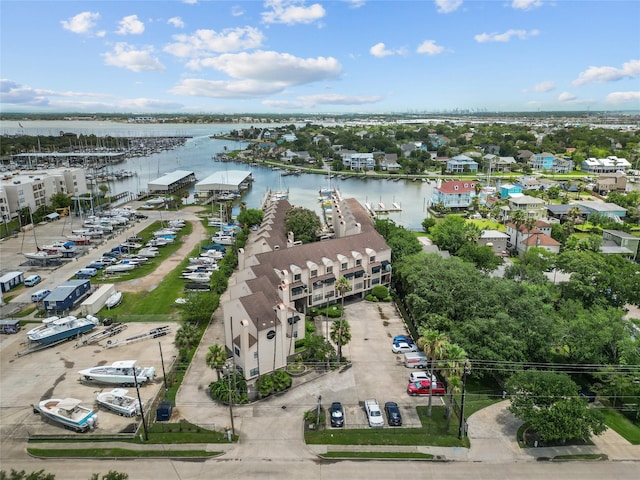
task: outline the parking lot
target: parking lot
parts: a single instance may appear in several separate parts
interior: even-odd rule
[[[361,301],[345,305],[345,315],[351,327],[351,341],[343,347],[343,355],[352,363],[352,367],[333,379],[327,378],[322,394],[323,404],[328,407],[332,401],[340,401],[345,409],[345,428],[365,428],[369,426],[363,404],[366,399],[375,398],[382,409],[388,400],[398,403],[403,419],[403,427],[421,427],[415,406],[428,404],[428,397],[411,397],[406,392],[409,374],[412,370],[403,365],[403,354],[391,353],[392,339],[395,335],[408,333],[402,319],[392,303],[374,303]],[[432,396],[432,405],[443,405],[443,397]],[[385,418],[385,428],[390,428]]]

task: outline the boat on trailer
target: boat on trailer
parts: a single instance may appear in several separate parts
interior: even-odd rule
[[[100,383],[130,386],[135,386],[136,380],[139,385],[152,381],[155,377],[155,367],[149,367],[144,368],[136,366],[137,360],[122,360],[109,365],[92,367],[78,372],[81,376],[82,380]],[[135,370],[135,381],[134,378],[134,368]]]
[[[34,412],[38,413],[56,423],[63,425],[64,427],[77,432],[84,432],[96,427],[98,418],[96,413],[91,409],[81,405],[82,401],[74,398],[64,398],[60,399],[54,398],[41,400],[37,407],[33,406]]]
[[[128,390],[120,388],[116,388],[109,391],[98,393],[96,400],[99,405],[122,416],[131,417],[141,414],[140,402],[135,398],[127,395]]]
[[[74,316],[68,316],[60,318],[51,317],[53,320],[46,319],[44,324],[29,331],[26,335],[30,341],[45,345],[76,337],[95,328],[99,323],[99,319],[90,315],[83,318],[78,318]]]

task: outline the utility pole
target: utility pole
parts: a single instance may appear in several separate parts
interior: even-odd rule
[[[470,365],[467,359],[465,362],[463,373],[462,391],[461,404],[460,414],[459,433],[458,438],[463,439],[466,434],[465,427],[464,408],[465,404],[466,388],[466,378],[470,373]]]
[[[231,385],[231,376],[232,372],[235,376],[235,370],[232,364],[228,363],[227,366],[228,388],[228,396],[229,410],[231,426],[231,433],[233,437],[235,434],[235,429],[234,424],[232,404]],[[234,379],[234,386],[235,384],[235,377]]]
[[[143,405],[141,400],[139,388],[139,384],[137,381],[136,366],[135,368],[135,364],[133,368],[134,379],[140,410],[143,428],[145,437],[145,441],[148,441],[148,433],[146,424],[144,416]]]

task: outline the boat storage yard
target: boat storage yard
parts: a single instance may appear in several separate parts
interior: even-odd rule
[[[141,399],[145,407],[145,419],[155,419],[154,401],[164,388],[160,343],[166,371],[169,372],[177,354],[177,350],[174,344],[174,334],[178,324],[138,323],[128,323],[126,330],[113,337],[109,337],[95,344],[78,346],[76,341],[72,340],[22,356],[16,354],[26,348],[26,328],[14,335],[1,335],[0,340],[0,369],[2,373],[2,404],[0,410],[0,435],[5,436],[5,427],[15,429],[19,423],[24,431],[11,434],[26,438],[31,436],[72,434],[61,426],[44,420],[34,413],[32,406],[47,398],[74,398],[82,401],[84,406],[93,407],[99,418],[94,434],[132,433],[140,418],[128,418],[98,407],[96,399],[98,393],[111,391],[115,386],[81,382],[78,371],[99,365],[108,365],[121,360],[136,359],[139,365],[156,367],[155,381],[144,384],[140,389]],[[172,330],[171,334],[129,343],[124,342],[118,347],[106,348],[107,342],[144,334],[165,324]],[[136,396],[135,388],[129,388],[129,395]],[[106,327],[99,327],[95,330],[100,330]],[[215,376],[212,370],[212,382]]]
[[[81,382],[78,371],[100,365],[108,365],[121,360],[137,360],[138,365],[156,367],[156,379],[140,388],[141,399],[145,407],[145,419],[155,419],[155,402],[164,389],[163,370],[160,351],[161,344],[165,370],[169,372],[178,352],[174,343],[175,333],[180,324],[169,322],[146,323],[131,322],[123,324],[128,327],[111,336],[106,335],[94,342],[84,344],[75,339],[67,341],[23,355],[17,355],[28,347],[27,331],[39,325],[32,322],[14,334],[0,336],[0,436],[25,438],[46,435],[78,435],[34,413],[32,405],[38,405],[41,400],[52,398],[72,398],[80,400],[84,406],[93,407],[98,413],[97,429],[90,431],[96,435],[104,434],[133,433],[140,423],[140,417],[128,418],[98,407],[96,401],[97,393],[111,391],[115,386]],[[42,288],[51,288],[59,285],[60,280],[71,278],[82,263],[72,261],[59,267],[32,266],[25,269],[21,264],[26,260],[20,254],[21,238],[2,241],[3,269],[22,270],[27,274],[38,273],[43,277]],[[37,227],[46,243],[48,230],[52,241],[60,237],[60,224]],[[88,262],[103,251],[120,242],[115,238],[92,250],[80,260]],[[30,299],[31,289],[25,289],[12,303],[17,301],[27,305],[32,303]],[[122,238],[132,235],[154,220],[137,223],[130,231],[122,233]],[[168,333],[161,335],[149,335],[150,331],[161,328]],[[108,327],[98,326],[85,336],[94,335]],[[129,388],[129,395],[136,396],[135,388]],[[79,310],[71,315],[84,316]],[[215,380],[215,374],[212,370],[211,380]],[[5,318],[11,318],[10,312]],[[125,341],[132,338],[136,341]]]

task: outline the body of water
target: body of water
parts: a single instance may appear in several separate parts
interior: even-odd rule
[[[0,122],[0,133],[11,135],[19,134],[32,135],[59,135],[61,131],[85,135],[134,137],[155,136],[185,136],[190,137],[185,144],[170,151],[165,151],[148,156],[128,159],[114,166],[114,170],[134,170],[137,175],[118,181],[109,182],[110,193],[130,192],[136,194],[147,191],[147,183],[167,173],[180,169],[195,172],[197,179],[201,180],[214,173],[227,170],[246,170],[252,172],[254,179],[253,185],[239,201],[244,201],[249,208],[258,208],[267,190],[289,189],[289,201],[294,205],[314,210],[320,215],[319,192],[321,188],[337,188],[344,198],[355,198],[362,204],[369,203],[376,208],[380,202],[390,208],[394,202],[401,207],[401,211],[388,214],[389,218],[411,230],[421,230],[421,221],[428,216],[426,208],[431,198],[432,184],[428,182],[399,180],[349,178],[345,179],[335,178],[329,180],[326,175],[302,174],[298,176],[282,176],[280,170],[234,162],[216,162],[211,158],[217,153],[246,148],[246,143],[214,139],[210,136],[251,127],[247,124],[208,124],[202,125],[180,124],[134,124],[111,122],[77,121],[31,121],[9,122]],[[275,124],[256,125],[256,127],[273,128]]]

